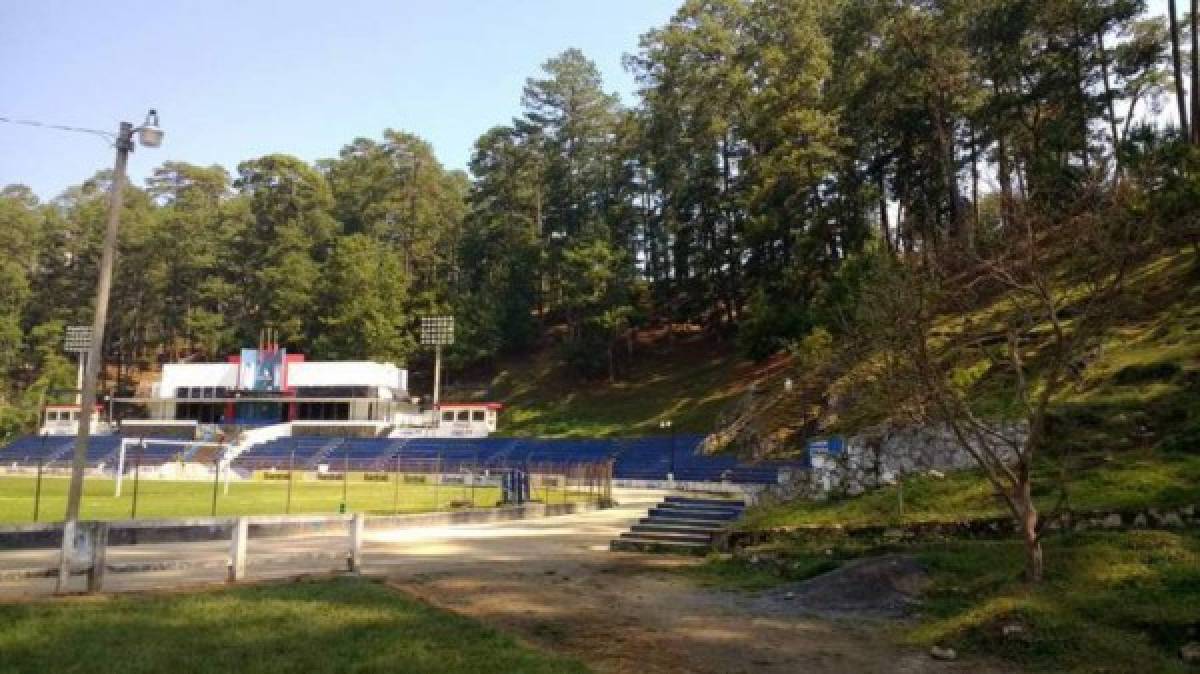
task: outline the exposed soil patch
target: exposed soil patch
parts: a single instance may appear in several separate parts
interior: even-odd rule
[[[683,672],[713,673],[756,672],[1000,672],[1006,669],[977,661],[935,662],[924,652],[899,649],[885,635],[886,623],[830,620],[802,614],[833,610],[844,616],[863,609],[876,617],[894,614],[919,587],[921,574],[903,557],[843,570],[822,582],[760,596],[704,588],[672,570],[697,560],[610,553],[591,559],[530,562],[517,568],[507,565],[470,565],[392,579],[391,585],[440,607],[475,617],[545,648],[579,657],[598,671],[650,673]],[[871,589],[850,587],[859,580],[885,592],[886,600],[873,600]],[[783,592],[803,592],[806,599],[783,600]]]
[[[755,606],[769,613],[801,614],[848,619],[897,619],[909,616],[920,604],[919,596],[930,583],[927,572],[914,557],[903,555],[891,555],[880,557],[854,560],[831,572],[792,585],[782,586],[764,594]]]

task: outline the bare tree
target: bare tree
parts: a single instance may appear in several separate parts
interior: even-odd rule
[[[973,458],[1005,504],[1025,545],[1027,579],[1037,582],[1043,577],[1042,538],[1045,523],[1033,499],[1033,479],[1048,446],[1047,420],[1056,399],[1074,383],[1094,347],[1120,313],[1130,267],[1139,256],[1139,228],[1119,204],[1103,202],[1099,188],[1073,215],[1047,218],[1023,212],[1015,215],[1019,231],[999,252],[961,253],[950,273],[934,257],[918,255],[896,260],[867,291],[862,310],[860,342],[876,365],[871,384],[892,402],[892,413],[904,420],[948,429],[959,447]],[[984,386],[994,400],[998,391],[1011,409],[1007,421],[981,415],[977,401]],[[1067,483],[1061,482],[1058,509],[1067,504]]]

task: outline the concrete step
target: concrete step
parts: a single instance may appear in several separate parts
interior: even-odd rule
[[[728,525],[729,520],[693,519],[670,517],[668,518],[650,517],[640,519],[638,524],[653,524],[679,526],[708,527],[717,530],[721,529]]]
[[[722,527],[707,526],[683,525],[676,524],[669,521],[667,522],[655,522],[636,524],[631,527],[631,531],[636,532],[690,533],[693,534],[705,534],[710,536],[722,531]]]
[[[708,534],[700,533],[658,532],[646,532],[641,531],[622,533],[618,538],[623,539],[648,540],[667,542],[683,542],[707,544],[711,544],[712,540],[712,536]]]
[[[683,519],[717,521],[730,521],[738,518],[740,513],[732,511],[714,510],[691,508],[670,508],[656,507],[649,511],[648,516],[669,519]]]
[[[655,507],[674,509],[725,512],[740,513],[744,511],[744,506],[732,505],[724,505],[705,503],[696,503],[664,500]]]
[[[610,550],[617,551],[690,555],[705,555],[711,550],[711,544],[707,543],[679,542],[672,542],[630,537],[614,539],[610,544]]]
[[[667,496],[664,503],[669,504],[688,504],[695,505],[716,506],[726,508],[744,508],[745,504],[743,500],[712,498],[698,498],[675,496]]]

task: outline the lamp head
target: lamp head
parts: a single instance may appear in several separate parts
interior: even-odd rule
[[[165,133],[159,127],[159,121],[157,112],[154,108],[148,111],[144,124],[137,130],[139,142],[143,147],[154,148],[160,147]]]

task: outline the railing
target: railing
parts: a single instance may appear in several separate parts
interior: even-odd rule
[[[72,577],[85,576],[87,593],[103,592],[108,574],[123,574],[225,570],[229,583],[246,580],[253,565],[284,566],[283,574],[291,573],[287,566],[295,563],[310,571],[311,565],[329,563],[329,569],[362,572],[367,528],[394,529],[504,521],[562,515],[607,507],[603,501],[557,504],[530,503],[517,506],[452,513],[369,517],[361,512],[351,515],[287,517],[277,516],[254,516],[143,521],[92,521],[75,523],[0,527],[0,539],[6,549],[43,550],[68,548],[66,567],[0,568],[0,582],[11,583],[40,579],[58,578],[57,593],[71,592]],[[113,546],[125,548],[143,543],[199,543],[226,540],[228,554],[215,558],[176,546],[159,551],[158,557],[139,553],[128,561],[116,561],[109,556]],[[249,539],[281,539],[300,534],[321,536],[321,544],[308,551],[260,552],[250,556],[248,548]],[[44,539],[40,545],[13,545],[4,538],[27,539],[40,536]]]

